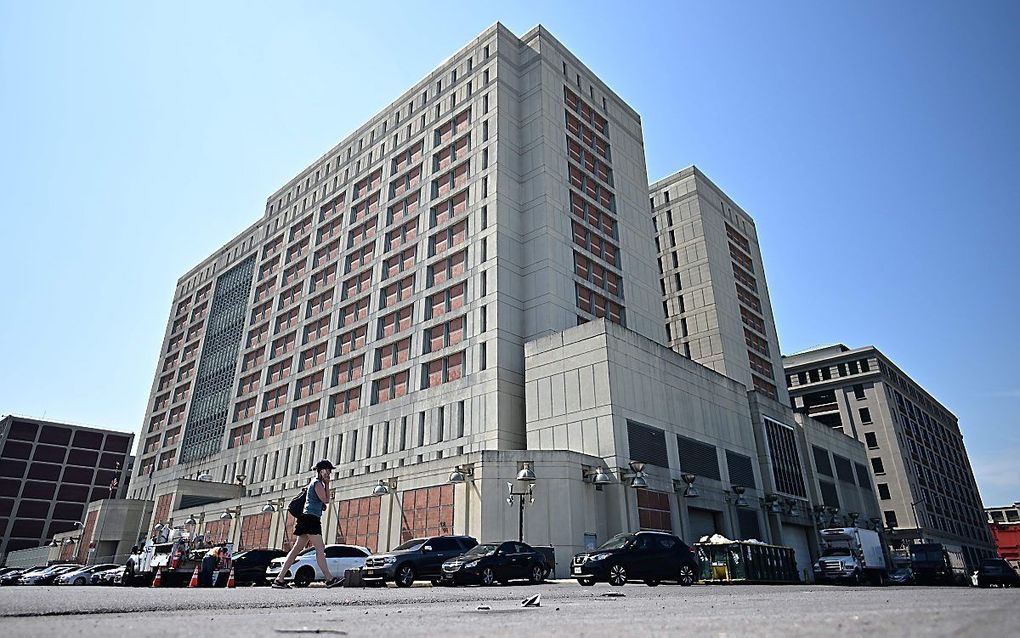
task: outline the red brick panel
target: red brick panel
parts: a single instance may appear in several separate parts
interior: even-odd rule
[[[227,542],[229,536],[231,520],[221,520],[207,521],[205,524],[205,544],[210,545],[223,544]]]
[[[285,551],[289,551],[293,546],[296,539],[293,534],[293,531],[296,524],[296,519],[289,512],[286,513],[285,524],[283,534],[283,540],[282,547]]]
[[[84,564],[87,557],[89,545],[91,543],[98,513],[98,509],[88,513],[85,522],[83,531],[78,544],[78,554],[76,562]]]
[[[404,491],[402,495],[401,542],[420,537],[451,534],[453,530],[454,493],[452,484]]]
[[[667,493],[638,488],[637,493],[639,520],[640,529],[647,530],[663,531],[673,533],[670,501]]]
[[[161,495],[157,501],[157,503],[153,520],[153,526],[167,522],[169,519],[170,511],[173,500],[173,493]]]
[[[251,549],[269,548],[269,539],[273,516],[272,512],[243,516],[241,526],[240,541],[239,546],[235,551]]]
[[[373,552],[377,551],[380,517],[381,497],[370,496],[358,498],[342,500],[337,503],[338,524],[336,538],[336,542],[367,547]]]

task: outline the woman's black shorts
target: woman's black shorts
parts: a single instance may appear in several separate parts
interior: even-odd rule
[[[321,521],[320,517],[307,514],[302,514],[297,519],[294,531],[294,536],[309,535],[322,535]]]

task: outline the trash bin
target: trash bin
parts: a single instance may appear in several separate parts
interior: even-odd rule
[[[727,583],[799,583],[793,549],[789,547],[739,541],[710,543],[698,543],[694,545],[701,565],[701,578],[702,582]]]

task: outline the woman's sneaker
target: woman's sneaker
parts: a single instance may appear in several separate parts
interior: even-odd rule
[[[271,585],[272,588],[277,589],[292,589],[289,583],[283,582],[274,579]]]
[[[333,577],[333,578],[325,583],[326,588],[331,588],[339,586],[343,584],[343,580],[337,577]]]

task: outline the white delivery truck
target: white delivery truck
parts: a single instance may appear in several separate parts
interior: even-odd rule
[[[879,535],[876,531],[854,527],[824,529],[820,532],[822,541],[822,552],[813,569],[816,582],[842,582],[855,585],[865,581],[880,585],[886,582],[889,570],[884,549]]]

